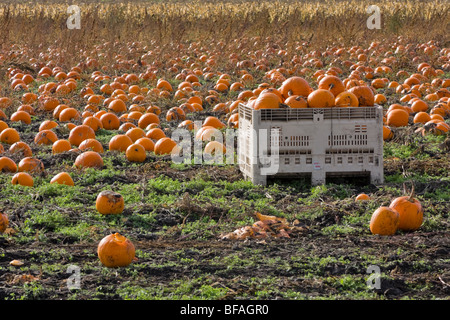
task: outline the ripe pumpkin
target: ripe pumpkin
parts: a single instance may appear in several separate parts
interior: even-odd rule
[[[95,132],[90,126],[86,125],[78,125],[70,131],[68,139],[71,144],[78,147],[84,140],[89,139],[95,139],[96,137]]]
[[[206,144],[204,151],[205,154],[214,155],[218,154],[223,155],[226,153],[226,147],[221,143],[217,141],[211,141]]]
[[[298,76],[294,76],[289,78],[284,81],[283,82],[280,87],[279,90],[285,100],[287,98],[291,95],[297,95],[305,97],[307,97],[313,90],[308,82],[303,78]]]
[[[55,132],[54,132],[49,129],[45,129],[40,131],[35,135],[34,143],[38,145],[51,145],[58,140],[58,138]]]
[[[285,104],[291,108],[307,108],[308,106],[307,102],[305,97],[296,95],[291,95],[291,96],[285,99],[284,104]]]
[[[98,245],[97,252],[100,261],[104,266],[109,268],[124,267],[128,266],[134,260],[135,256],[135,248],[133,244],[130,240],[123,236],[118,233],[114,233],[107,236],[102,239]]]
[[[21,159],[18,165],[18,168],[19,172],[38,173],[40,173],[44,171],[44,166],[41,160],[31,157],[26,157],[22,159]]]
[[[100,153],[100,154],[104,152],[104,150],[103,146],[99,141],[95,139],[90,138],[85,140],[79,145],[79,149],[83,151],[90,150]]]
[[[155,143],[150,138],[146,137],[143,137],[135,141],[136,144],[138,144],[142,145],[147,152],[153,152],[154,150]]]
[[[355,199],[355,201],[365,201],[370,200],[370,196],[366,195],[368,194],[362,193],[358,195],[357,196]]]
[[[360,108],[361,107],[370,106],[374,106],[375,102],[374,94],[371,88],[367,86],[362,85],[360,86],[355,86],[347,90],[350,92],[354,94],[355,94],[358,99]]]
[[[166,135],[164,131],[160,128],[152,128],[146,133],[146,137],[151,139],[157,141],[161,139],[166,137]]]
[[[0,233],[4,233],[7,228],[9,224],[9,220],[6,214],[4,214],[0,212]]]
[[[173,153],[177,151],[178,149],[177,143],[169,137],[165,137],[160,139],[156,142],[154,149],[154,153],[157,155],[165,155]]]
[[[95,168],[102,168],[104,164],[103,160],[100,154],[94,151],[86,151],[79,155],[78,155],[74,163],[74,166],[81,169],[84,168],[90,167]]]
[[[344,84],[340,78],[336,76],[332,75],[327,75],[320,80],[318,84],[318,88],[321,89],[325,89],[331,91],[336,98],[341,92],[342,92],[346,89]]]
[[[119,134],[112,137],[109,142],[109,150],[112,151],[126,152],[127,148],[133,143],[132,139],[128,136],[124,134]]]
[[[335,105],[335,98],[333,94],[329,90],[325,89],[316,89],[309,94],[307,98],[308,106],[311,108],[325,108],[334,107]]]
[[[278,108],[280,107],[280,103],[282,102],[280,98],[277,94],[270,92],[265,92],[267,93],[262,93],[253,101],[253,105],[252,105],[255,110],[264,109],[273,109]]]
[[[423,221],[423,217],[424,211],[422,206],[420,202],[414,196],[414,187],[413,187],[409,196],[404,196],[395,198],[391,203],[389,207],[395,210],[399,213],[399,224],[398,229],[405,231],[411,231],[416,230],[422,225]]]
[[[135,162],[144,162],[146,159],[146,150],[143,145],[136,143],[134,143],[128,147],[126,151],[126,157],[128,161]]]
[[[335,105],[338,107],[358,107],[359,105],[359,101],[356,95],[348,91],[344,91],[342,92],[336,96],[335,101]]]
[[[17,168],[18,170],[16,163],[10,158],[5,156],[0,158],[0,172],[17,172]]]
[[[24,157],[31,157],[32,155],[32,151],[29,145],[26,143],[22,141],[18,141],[10,146],[9,151],[12,154],[19,154],[23,156]]]
[[[66,172],[61,172],[54,176],[50,181],[51,184],[61,184],[70,186],[74,186],[74,182],[70,175]]]
[[[375,211],[372,215],[370,222],[370,230],[372,234],[385,235],[393,235],[397,231],[399,223],[399,213],[393,209],[388,207],[382,206],[375,210]]]
[[[60,139],[60,140],[55,141],[52,146],[52,153],[54,154],[58,154],[64,152],[69,151],[72,147],[69,141],[64,139]]]
[[[409,115],[407,111],[403,109],[393,109],[387,113],[386,120],[386,122],[388,126],[399,127],[407,126],[409,121]]]
[[[34,183],[33,177],[29,174],[26,172],[17,172],[12,178],[11,183],[14,185],[19,185],[17,184],[24,186],[33,187]]]
[[[121,214],[124,209],[124,199],[122,195],[113,191],[107,190],[99,193],[96,199],[96,208],[98,212],[104,215],[111,214]]]
[[[216,117],[212,116],[208,116],[204,121],[202,125],[203,126],[211,126],[217,129],[227,128],[226,127],[226,125]]]
[[[0,134],[0,142],[12,145],[13,144],[19,141],[20,141],[20,136],[17,130],[13,128],[7,128],[3,130],[2,130]]]

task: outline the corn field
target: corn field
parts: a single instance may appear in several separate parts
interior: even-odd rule
[[[37,46],[56,43],[70,47],[75,45],[85,46],[105,41],[130,41],[153,40],[162,43],[191,40],[218,39],[227,42],[247,36],[271,37],[284,41],[305,41],[326,44],[333,42],[350,43],[380,39],[393,34],[418,40],[432,37],[438,40],[445,39],[449,28],[449,4],[445,1],[359,1],[355,0],[297,1],[287,0],[265,1],[213,1],[137,1],[67,2],[55,1],[3,2],[0,6],[1,45],[6,46],[26,40],[28,46],[33,45]],[[81,30],[69,30],[66,25],[68,16],[67,7],[72,4],[79,6],[81,13]],[[368,30],[366,22],[370,15],[366,9],[371,5],[376,5],[380,8],[381,20],[381,29]]]

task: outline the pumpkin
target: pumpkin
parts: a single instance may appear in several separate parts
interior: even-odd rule
[[[146,133],[146,137],[151,139],[157,141],[161,139],[166,137],[166,135],[164,131],[160,128],[152,128]]]
[[[307,97],[313,90],[310,85],[304,78],[298,76],[294,76],[284,80],[279,89],[279,90],[283,97],[285,99],[292,95],[297,95],[305,97]]]
[[[20,121],[26,124],[31,124],[31,116],[28,112],[24,111],[16,111],[11,115],[10,120],[13,122],[18,122]]]
[[[409,115],[407,111],[403,109],[394,109],[390,111],[389,111],[386,116],[386,122],[388,126],[399,127],[407,126],[409,122]]]
[[[107,130],[117,130],[120,126],[120,120],[118,116],[111,112],[106,112],[102,114],[101,113],[100,120],[104,129]],[[99,111],[100,112],[105,110],[103,110]]]
[[[217,129],[221,129],[226,127],[226,125],[216,117],[212,116],[207,116],[202,125],[203,126],[211,126]]]
[[[261,93],[259,97],[254,100],[252,105],[255,110],[264,109],[272,109],[279,108],[281,102],[282,102],[280,98],[277,94],[271,92],[267,92],[265,93]]]
[[[18,167],[19,172],[38,173],[40,173],[44,171],[44,166],[41,160],[31,157],[25,157],[19,162]]]
[[[20,141],[20,136],[17,130],[13,128],[7,128],[3,130],[2,130],[0,134],[0,142],[12,145],[13,144],[19,141]]]
[[[52,146],[52,152],[53,154],[57,154],[68,151],[72,148],[70,143],[69,141],[64,139],[60,139],[60,140],[55,141]]]
[[[127,148],[133,143],[132,139],[128,136],[124,134],[119,134],[112,137],[109,142],[109,150],[112,151],[126,152]]]
[[[316,89],[309,94],[307,98],[308,106],[311,108],[325,108],[334,107],[335,105],[335,98],[333,94],[329,90],[325,89]]]
[[[75,158],[74,166],[80,169],[85,168],[91,167],[92,168],[102,168],[104,164],[103,160],[100,154],[94,151],[86,151],[79,155],[78,155],[76,159]]]
[[[355,199],[355,201],[365,201],[370,200],[370,198],[367,194],[363,193],[362,193],[358,195],[357,196]]]
[[[68,139],[71,144],[78,147],[84,140],[89,139],[95,139],[96,137],[94,130],[89,126],[87,125],[78,125],[70,131]]]
[[[135,141],[135,144],[139,144],[143,146],[145,150],[149,152],[153,152],[154,150],[155,143],[150,138],[146,137],[143,137]]]
[[[7,216],[7,215],[4,214],[0,212],[0,233],[6,232],[5,231],[9,224],[9,220]]]
[[[359,101],[356,95],[348,91],[343,91],[336,96],[335,101],[335,105],[338,107],[358,107],[359,105]]]
[[[135,248],[133,244],[130,240],[118,233],[114,233],[107,236],[102,239],[98,244],[97,253],[101,263],[106,267],[111,268],[121,267],[125,267],[129,265],[134,260],[135,256]]]
[[[385,141],[390,139],[393,138],[394,135],[391,129],[387,126],[383,126],[383,140],[385,140]]]
[[[121,214],[124,209],[124,199],[122,195],[116,192],[107,190],[99,193],[96,199],[96,208],[98,212],[104,215],[113,214]]]
[[[128,147],[126,151],[126,157],[128,161],[135,162],[144,162],[146,159],[146,150],[143,145],[136,143],[134,143]]]
[[[399,224],[399,213],[393,209],[388,207],[382,206],[375,210],[371,217],[370,224],[370,230],[372,234],[384,235],[386,236],[395,234],[398,228]]]
[[[204,151],[205,154],[214,155],[218,155],[216,154],[223,155],[226,153],[226,147],[221,143],[217,141],[211,141],[206,144]]]
[[[370,106],[374,106],[375,102],[374,94],[371,88],[367,86],[363,85],[359,85],[361,86],[355,86],[347,90],[350,92],[354,94],[355,94],[358,99],[360,108],[361,107]]]
[[[73,180],[70,175],[66,172],[61,172],[54,176],[50,181],[51,184],[61,184],[70,186],[74,186],[74,184]]]
[[[178,149],[177,143],[169,137],[165,137],[160,139],[156,142],[154,149],[154,153],[157,155],[165,155],[173,153],[176,153]]]
[[[55,132],[54,132],[49,129],[45,129],[40,131],[35,135],[34,143],[38,145],[51,145],[58,140],[58,138]]]
[[[12,154],[19,154],[23,156],[24,157],[31,157],[32,155],[32,151],[29,145],[26,143],[22,141],[18,141],[10,146],[9,151]]]
[[[137,124],[139,128],[144,129],[149,125],[153,123],[159,124],[160,122],[158,115],[152,112],[148,112],[139,117],[138,122]]]
[[[90,150],[100,153],[103,153],[104,151],[103,145],[97,140],[95,139],[90,138],[85,140],[79,145],[79,149],[83,151]]]
[[[391,203],[389,207],[392,209],[397,211],[399,215],[399,222],[398,229],[405,231],[413,231],[418,229],[422,225],[423,221],[423,217],[424,211],[422,206],[420,202],[414,196],[414,185],[409,196],[403,196],[395,198]]]
[[[291,108],[307,108],[308,106],[307,102],[304,96],[292,95],[291,96],[285,99],[284,104]]]
[[[12,178],[11,183],[14,185],[19,185],[33,187],[34,183],[33,177],[29,174],[25,172],[17,172]]]
[[[332,75],[327,75],[320,80],[318,84],[318,89],[326,89],[330,91],[336,97],[342,92],[346,89],[344,84],[340,78],[336,76]]]
[[[18,169],[16,163],[10,158],[5,156],[0,158],[0,172],[17,172]]]

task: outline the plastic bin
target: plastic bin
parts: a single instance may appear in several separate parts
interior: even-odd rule
[[[370,182],[374,184],[383,183],[383,112],[381,106],[368,107],[330,108],[316,108],[294,109],[288,108],[255,110],[240,103],[239,108],[238,159],[240,169],[246,178],[256,184],[267,185],[267,177],[287,177],[294,178],[298,175],[310,175],[312,185],[324,184],[327,177],[336,176],[350,177],[359,176],[370,176]]]

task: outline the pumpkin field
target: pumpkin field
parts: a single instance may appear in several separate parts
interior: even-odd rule
[[[450,5],[449,1],[288,0],[126,1],[49,1],[24,2],[0,1],[0,300],[448,300],[450,296]],[[359,176],[329,176],[324,184],[313,185],[309,176],[271,177],[266,185],[253,183],[241,173],[237,151],[239,134],[231,141],[216,137],[240,131],[239,109],[245,106],[253,110],[382,108],[382,153],[383,181],[375,184]],[[197,149],[184,149],[177,133],[184,132]],[[174,161],[182,150],[185,161]]]

